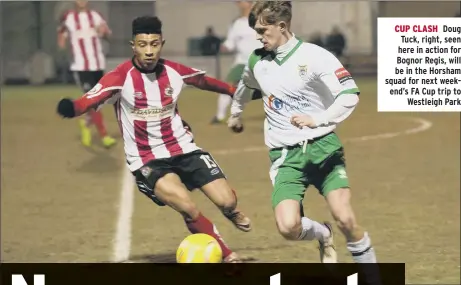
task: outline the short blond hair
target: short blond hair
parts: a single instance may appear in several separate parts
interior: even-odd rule
[[[292,15],[292,6],[291,1],[256,1],[252,8],[251,13],[256,20],[260,20],[260,22],[266,25],[273,25],[281,21],[285,22],[289,25],[291,21]]]

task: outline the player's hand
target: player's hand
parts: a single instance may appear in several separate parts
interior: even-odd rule
[[[75,113],[74,104],[72,100],[67,98],[63,98],[65,99],[61,99],[58,104],[57,111],[59,115],[65,118],[71,118],[75,117]]]
[[[243,124],[239,115],[235,115],[237,116],[230,116],[227,122],[228,126],[232,131],[236,133],[240,133],[242,132],[244,128]]]
[[[107,24],[100,24],[96,29],[96,31],[99,37],[102,38],[106,37],[111,36],[112,32],[108,26]]]
[[[317,126],[311,116],[307,115],[293,115],[291,119],[291,124],[301,129],[304,127],[314,128],[318,127]]]

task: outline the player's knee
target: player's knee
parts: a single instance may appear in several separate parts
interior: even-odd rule
[[[222,210],[226,211],[230,211],[235,209],[237,205],[237,200],[235,195],[234,195],[232,190],[228,191],[226,191],[223,195],[219,206]]]
[[[301,230],[301,221],[299,217],[298,218],[292,217],[277,217],[276,220],[277,227],[279,232],[285,239],[290,240],[297,240],[300,234]]]
[[[214,199],[217,201],[214,201],[217,206],[224,211],[230,211],[235,209],[237,205],[237,200],[231,189],[227,187],[223,188],[225,189],[220,189],[219,192],[219,198]]]
[[[235,193],[225,179],[219,179],[212,182],[205,186],[201,189],[206,193],[208,193],[210,198],[213,202],[219,208],[223,211],[231,211],[235,209],[237,205],[237,199]]]
[[[301,222],[300,205],[299,201],[292,199],[287,199],[278,203],[275,207],[275,216],[277,227],[279,232],[285,239],[292,240],[297,240],[301,232],[302,227]]]
[[[352,211],[342,211],[335,215],[334,214],[334,218],[338,227],[342,232],[346,233],[350,233],[354,231],[358,226],[355,219],[354,215]]]

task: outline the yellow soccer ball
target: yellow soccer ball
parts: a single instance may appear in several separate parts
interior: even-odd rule
[[[186,237],[181,243],[178,248],[176,253],[176,257],[177,263],[222,263],[222,251],[219,244],[216,239],[209,235],[200,233],[198,234],[193,234]]]

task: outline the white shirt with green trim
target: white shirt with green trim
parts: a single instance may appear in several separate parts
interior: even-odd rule
[[[284,45],[280,47],[273,53],[262,50],[257,50],[252,54],[246,67],[241,81],[234,96],[231,112],[233,116],[239,116],[243,109],[245,104],[251,100],[252,89],[258,89],[262,91],[266,116],[264,124],[265,136],[265,144],[270,148],[275,148],[295,145],[309,139],[313,139],[332,132],[336,127],[336,123],[326,122],[319,122],[318,127],[300,129],[292,125],[290,121],[292,116],[303,114],[311,116],[315,120],[323,121],[322,117],[326,111],[340,96],[345,95],[345,100],[350,94],[358,99],[351,104],[351,109],[341,113],[338,122],[343,120],[351,113],[358,100],[359,89],[352,77],[335,56],[328,51],[316,45],[302,42],[294,36]]]

